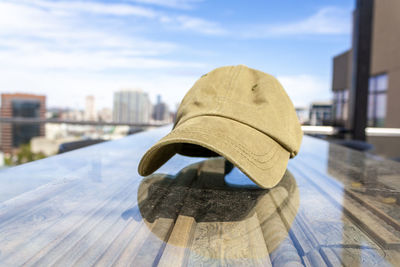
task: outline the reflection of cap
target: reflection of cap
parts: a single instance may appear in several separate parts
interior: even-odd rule
[[[230,239],[229,245],[240,249],[246,236],[258,235],[252,242],[256,240],[263,240],[270,253],[276,250],[285,238],[288,238],[288,231],[297,213],[299,205],[299,191],[295,180],[290,172],[286,171],[281,181],[272,189],[268,190],[239,188],[227,186],[225,182],[224,159],[218,158],[190,165],[179,172],[176,177],[159,174],[155,174],[143,179],[138,189],[138,208],[145,223],[155,236],[171,245],[179,247],[190,247],[193,254],[216,258],[220,257],[214,253],[206,253],[212,242],[216,242],[225,233]],[[169,221],[168,229],[157,227],[160,221]],[[234,253],[229,257],[255,257],[255,256]],[[169,236],[165,234],[172,231],[180,234]],[[269,256],[260,252],[257,257]],[[188,243],[182,243],[182,240],[193,240]],[[240,229],[241,234],[233,233]]]
[[[189,156],[199,156],[203,157],[221,155],[233,163],[258,185],[264,188],[270,188],[276,185],[282,177],[285,171],[289,157],[294,157],[298,152],[302,137],[302,132],[292,102],[278,81],[272,76],[245,66],[241,65],[218,68],[202,76],[189,91],[182,101],[177,113],[177,119],[172,131],[146,152],[139,165],[139,174],[148,175],[155,171],[176,153]]]

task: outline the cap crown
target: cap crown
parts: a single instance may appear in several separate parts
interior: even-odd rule
[[[177,111],[177,117],[174,128],[178,127],[181,123],[191,118],[204,115],[224,117],[230,119],[240,122],[266,134],[277,142],[288,151],[292,157],[296,155],[300,147],[302,136],[302,132],[293,104],[283,88],[276,78],[270,75],[254,69],[239,64],[239,66],[230,66],[218,68],[202,76],[193,86],[184,97]]]

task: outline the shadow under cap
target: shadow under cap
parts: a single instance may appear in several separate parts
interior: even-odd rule
[[[240,225],[256,218],[259,223],[259,228],[265,239],[269,241],[268,249],[271,253],[287,236],[288,230],[282,224],[278,239],[276,235],[277,230],[272,222],[281,212],[290,211],[289,221],[284,221],[287,225],[291,226],[299,206],[299,193],[295,179],[288,170],[276,187],[268,190],[232,187],[226,184],[225,177],[234,167],[223,158],[215,158],[191,165],[183,169],[175,176],[160,174],[155,174],[143,179],[138,190],[138,206],[125,211],[121,216],[127,220],[131,214],[139,213],[134,211],[139,211],[142,218],[150,230],[163,241],[173,245],[184,246],[190,245],[175,244],[173,238],[165,234],[165,228],[160,232],[153,225],[159,220],[170,220],[172,232],[179,218],[189,218],[196,226],[211,227],[215,224],[227,224]],[[240,239],[234,242],[241,242]],[[195,234],[191,231],[190,235]]]

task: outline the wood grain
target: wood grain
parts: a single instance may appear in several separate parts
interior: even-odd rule
[[[196,223],[193,217],[179,215],[171,234],[168,240],[165,248],[159,262],[159,266],[185,266],[185,261],[188,255],[188,248],[190,244],[193,233],[196,226]]]

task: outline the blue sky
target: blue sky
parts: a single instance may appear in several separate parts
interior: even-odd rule
[[[141,89],[148,92],[153,102],[159,93],[168,104],[175,106],[195,81],[203,74],[219,66],[243,64],[274,75],[280,80],[296,106],[304,106],[313,101],[330,99],[332,57],[351,47],[351,13],[354,7],[354,1],[304,0],[300,1],[290,0],[231,1],[213,0],[124,0],[108,1],[70,0],[60,1],[38,0],[0,0],[0,92],[24,92],[48,95],[48,107],[62,107],[83,108],[85,95],[95,95],[98,108],[111,107],[113,91],[126,88]]]

